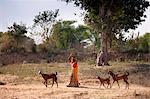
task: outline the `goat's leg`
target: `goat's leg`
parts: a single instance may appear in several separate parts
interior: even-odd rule
[[[110,84],[109,82],[107,88],[111,88]]]
[[[108,87],[111,88],[111,84],[109,80],[108,83]]]
[[[101,88],[102,83],[100,81],[100,85],[99,88]]]
[[[112,86],[115,81],[114,79],[113,82],[110,86],[111,89],[112,87]]]
[[[109,84],[107,82],[107,87],[105,88],[108,88]]]
[[[108,85],[110,89],[111,87],[111,83],[109,81]]]
[[[57,79],[55,81],[57,85],[57,89],[58,88],[58,84]]]
[[[126,88],[130,89],[129,88],[129,84],[127,80],[124,80],[124,81],[126,84]]]
[[[53,87],[54,83],[54,78],[52,84],[51,89]]]
[[[107,86],[106,88],[110,87],[109,86],[109,82],[108,81],[106,82]]]
[[[107,83],[107,88],[108,88],[110,84],[109,83],[108,81]]]
[[[117,79],[117,83],[120,89],[120,86],[118,81]]]
[[[103,81],[103,85],[106,89],[106,86],[105,86]]]
[[[47,87],[47,79],[45,82],[45,86]]]

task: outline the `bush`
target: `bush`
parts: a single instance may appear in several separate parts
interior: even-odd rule
[[[122,51],[121,49],[122,52],[135,53],[135,54],[138,53],[149,53],[150,51],[150,33],[146,33],[146,34],[138,38],[132,39],[129,40],[124,43],[124,45],[122,45]]]
[[[14,38],[10,35],[8,34],[10,33],[4,33],[0,38],[0,52],[4,52],[5,53],[14,51],[16,47],[16,42]]]

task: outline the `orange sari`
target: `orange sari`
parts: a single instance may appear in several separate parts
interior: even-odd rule
[[[78,83],[78,66],[77,62],[73,62],[75,63],[70,63],[73,68],[73,74],[76,82],[77,81]]]
[[[67,86],[70,87],[78,87],[79,86],[78,77],[78,66],[77,62],[70,62],[72,68],[72,72],[69,85]]]

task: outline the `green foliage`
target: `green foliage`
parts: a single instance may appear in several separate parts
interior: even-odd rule
[[[35,16],[34,21],[33,19],[34,23],[34,27],[33,25],[34,28],[38,28],[38,32],[39,31],[39,27],[43,30],[41,32],[43,33],[40,33],[40,36],[43,37],[44,41],[48,39],[51,32],[51,28],[53,23],[55,22],[58,15],[59,9],[58,9],[56,10],[54,11],[56,12],[51,11],[47,11],[39,12],[39,14]]]
[[[47,50],[44,44],[41,44],[37,45],[36,49],[38,53],[39,52],[46,52]]]
[[[138,43],[139,43],[138,48],[139,51],[142,52],[146,52],[146,53],[150,52],[150,33],[146,33],[144,36],[140,37]]]
[[[27,34],[27,29],[23,24],[19,25],[20,24],[13,23],[13,25],[9,27],[8,28],[8,32],[16,38],[25,36],[26,32]]]
[[[73,24],[76,22],[74,21],[61,21],[57,22],[57,23],[53,25],[52,32],[52,38],[55,43],[53,44],[56,44],[56,48],[61,49],[69,49],[77,47],[78,48],[82,45],[79,43],[83,40],[87,39],[91,39],[91,32],[89,28],[85,26],[81,25],[80,25],[77,27],[76,28]]]
[[[4,33],[1,33],[0,40],[0,52],[6,53],[11,52],[34,52],[32,51],[36,52],[34,48],[35,48],[34,40],[30,38],[25,35],[27,32],[27,28],[23,25],[21,25],[14,23],[12,26],[8,27],[8,32]]]
[[[138,37],[134,39],[133,38],[126,41],[122,41],[124,42],[122,44],[120,48],[119,45],[119,44],[117,42],[114,44],[118,44],[118,45],[113,46],[115,45],[113,45],[112,49],[113,47],[115,50],[118,49],[117,51],[125,52],[134,53],[149,53],[150,51],[150,33],[145,33],[147,34],[142,35],[144,36]]]
[[[126,30],[131,29],[135,29],[139,23],[140,25],[140,23],[145,20],[142,18],[147,16],[145,15],[144,14],[144,13],[146,9],[149,5],[149,2],[145,0],[61,0],[67,2],[72,2],[76,5],[79,6],[86,11],[87,11],[87,14],[90,19],[91,20],[96,21],[93,23],[96,23],[101,20],[101,22],[104,22],[103,25],[106,24],[106,26],[110,26],[107,24],[110,22],[117,24],[117,27],[115,28],[118,28],[118,26],[122,29]],[[94,20],[98,18],[99,16],[99,20]]]
[[[85,40],[86,39],[90,39],[92,42],[91,38],[92,39],[91,37],[92,35],[89,27],[83,25],[79,25],[76,29],[76,37],[78,40],[79,41]]]
[[[101,36],[101,38],[104,42],[105,39],[105,42],[100,46],[105,46],[106,49],[107,43],[112,43],[112,42],[116,35],[122,33],[122,31],[128,31],[129,29],[133,29],[137,28],[138,25],[142,22],[146,20],[144,19],[146,16],[144,13],[145,11],[148,7],[150,5],[148,1],[144,0],[62,0],[60,1],[64,1],[68,3],[73,3],[86,11],[85,19],[85,23],[94,29],[97,33],[104,34],[107,36],[105,37]]]
[[[25,35],[27,33],[27,29],[25,25],[21,24],[21,25],[14,23],[12,26],[8,27],[8,32],[10,37],[12,37],[15,41],[15,45],[16,45],[13,50],[13,51],[17,51],[17,52],[22,51],[25,52],[23,51],[32,52],[32,47],[34,46],[34,42],[33,39],[30,38]]]
[[[36,48],[36,44],[33,44],[31,47],[31,51],[34,53],[38,52],[37,51]]]
[[[9,33],[3,33],[1,37],[0,38],[0,52],[4,52],[5,53],[10,52],[15,49],[13,48],[16,48],[16,42],[14,38],[13,39],[13,35],[12,37]]]
[[[38,52],[42,52],[44,51],[49,52],[53,52],[57,50],[57,51],[60,50],[70,50],[74,48],[77,48],[79,50],[83,48],[83,44],[82,46],[81,41],[88,39],[92,42],[94,42],[93,40],[95,37],[95,35],[92,35],[94,34],[90,32],[92,31],[89,27],[81,25],[80,25],[76,27],[74,25],[75,21],[58,21],[57,23],[53,24],[51,31],[51,34],[49,38],[37,47]]]
[[[56,47],[59,49],[66,49],[67,47],[71,47],[72,43],[75,43],[76,41],[76,39],[74,35],[75,31],[75,27],[71,24],[73,24],[76,22],[74,21],[65,21],[61,22],[57,22],[57,23],[53,25],[52,32],[52,37],[54,40],[56,44]]]
[[[19,44],[24,41],[22,41],[22,38],[24,38],[26,33],[27,33],[27,29],[24,25],[20,25],[15,23],[13,23],[13,25],[9,27],[8,28],[8,32],[12,37],[13,35],[13,39],[14,38],[16,42],[16,46],[19,47]]]
[[[56,51],[56,45],[53,39],[51,38],[49,38],[49,39],[41,44],[37,45],[36,47],[36,51],[39,52],[52,52]]]
[[[35,49],[36,46],[33,39],[30,38],[25,36],[26,37],[23,37],[21,41],[23,42],[20,42],[20,44],[18,48],[19,51],[21,51],[19,49],[22,49],[26,52],[36,52],[36,47]]]

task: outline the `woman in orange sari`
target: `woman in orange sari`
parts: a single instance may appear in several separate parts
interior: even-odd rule
[[[68,59],[70,64],[72,68],[72,72],[69,85],[66,86],[68,87],[79,87],[78,74],[78,67],[77,60],[74,58],[76,57],[71,54]]]

